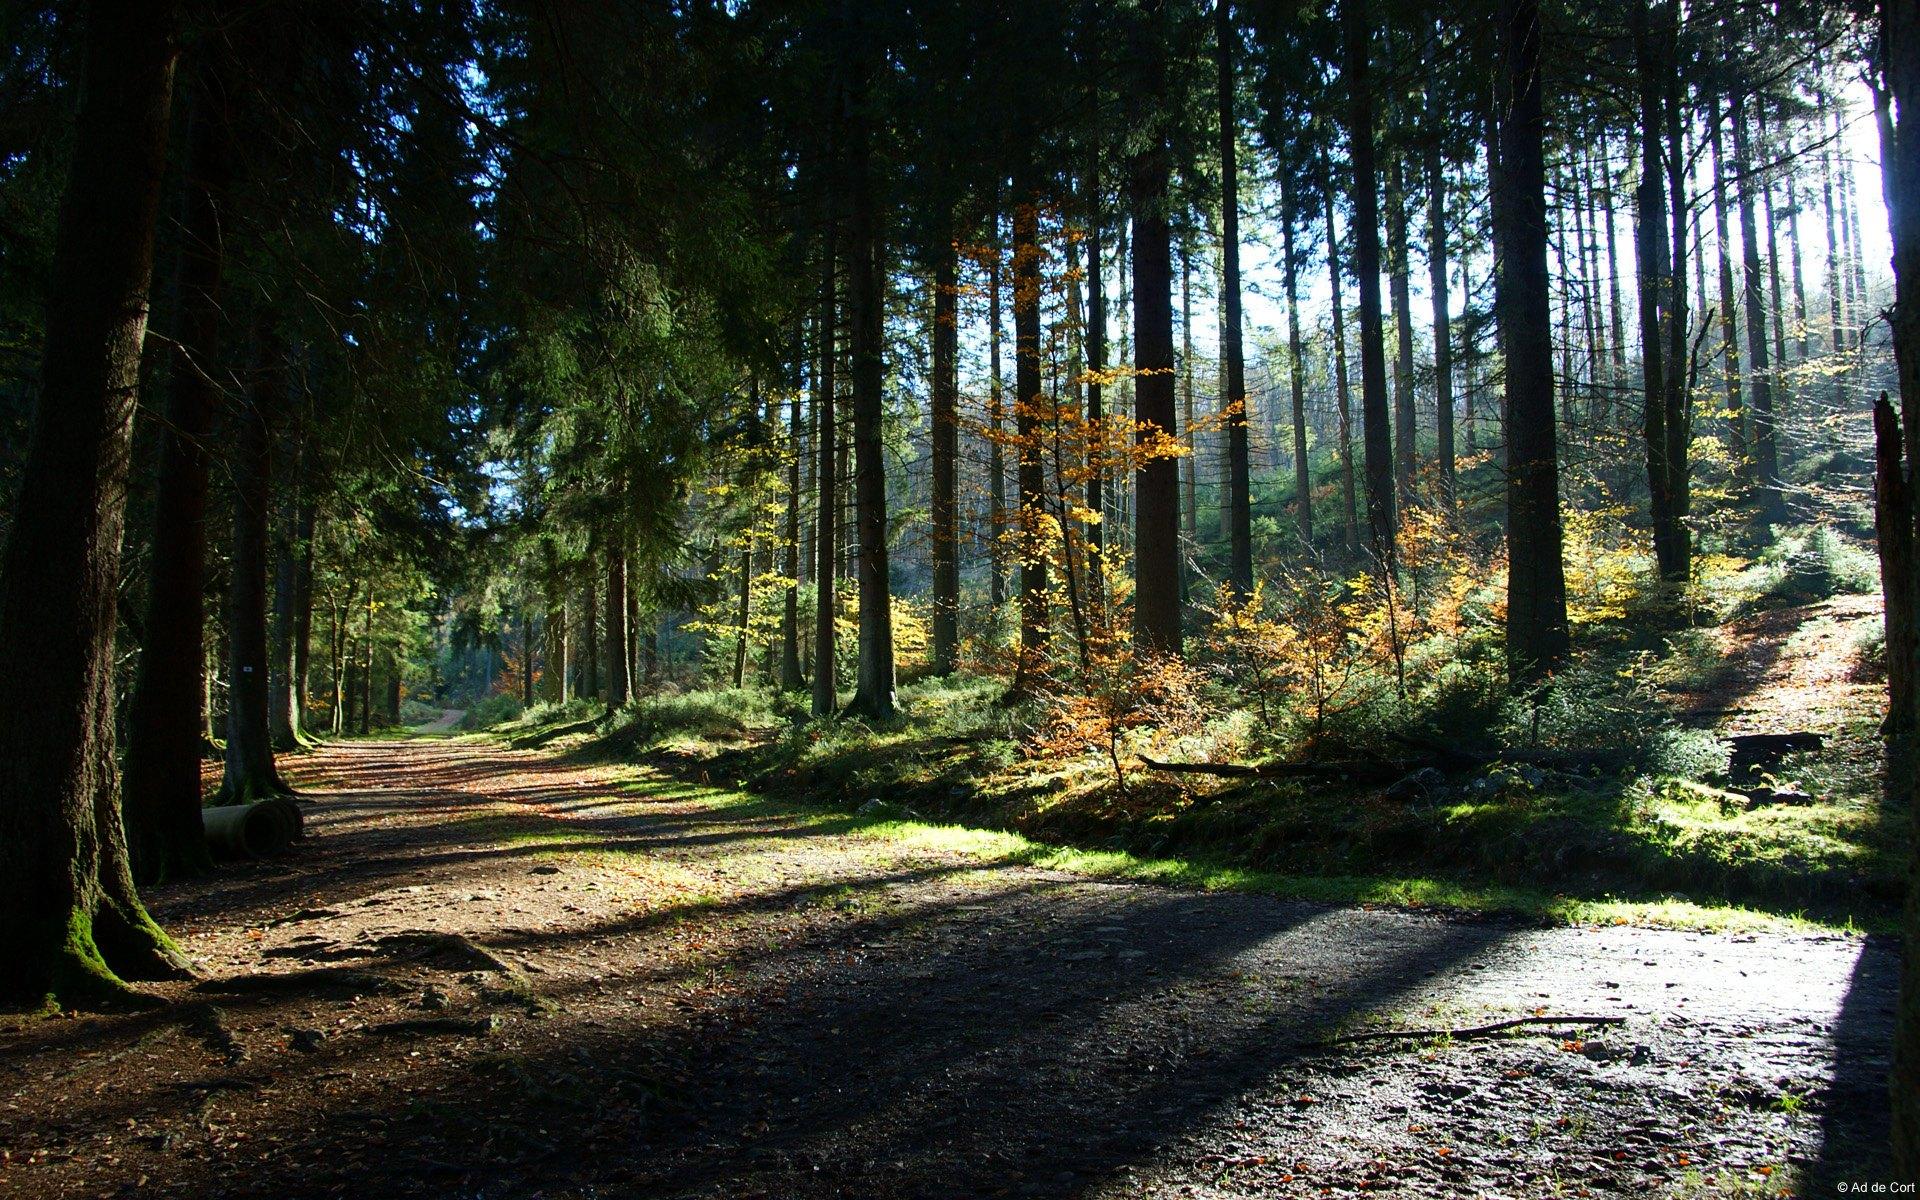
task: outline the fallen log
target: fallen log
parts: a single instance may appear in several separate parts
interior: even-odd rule
[[[203,808],[201,814],[209,847],[217,857],[227,859],[271,856],[286,851],[301,834],[301,815],[295,805],[285,800],[274,799],[246,804]]]
[[[1192,763],[1166,762],[1139,755],[1139,762],[1151,769],[1173,774],[1197,774],[1227,778],[1269,779],[1306,778],[1354,779],[1364,781],[1388,781],[1402,777],[1409,770],[1409,764],[1355,761],[1324,763],[1274,763],[1254,765],[1222,763]]]
[[[1564,1025],[1615,1026],[1625,1024],[1626,1018],[1618,1016],[1530,1016],[1510,1019],[1479,1026],[1456,1028],[1397,1030],[1348,1035],[1328,1040],[1325,1044],[1330,1046],[1380,1040],[1448,1038],[1465,1039],[1487,1036],[1522,1026],[1555,1026]]]

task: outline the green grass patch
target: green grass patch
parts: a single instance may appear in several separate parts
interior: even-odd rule
[[[1205,890],[1238,890],[1320,902],[1502,912],[1567,923],[1629,922],[1712,929],[1892,929],[1898,922],[1904,816],[1881,813],[1877,790],[1828,776],[1873,757],[1865,745],[1781,765],[1782,777],[1846,785],[1813,805],[1748,808],[1745,798],[1692,780],[1725,769],[1724,751],[1704,735],[1681,730],[1640,734],[1630,763],[1583,780],[1524,768],[1495,767],[1411,799],[1333,782],[1183,783],[1141,772],[1122,794],[1098,759],[1040,759],[1028,749],[1036,711],[1004,706],[995,680],[963,677],[902,687],[899,716],[881,726],[844,718],[812,721],[798,698],[758,689],[693,692],[640,699],[571,747],[572,753],[599,760],[654,762],[679,781],[645,778],[625,785],[637,793],[743,807],[742,817],[779,817],[820,835],[853,834],[977,858],[985,865],[1016,863]],[[1531,731],[1550,747],[1604,744],[1634,716],[1631,704],[1595,694],[1546,711]],[[517,740],[537,727],[519,721],[501,730]]]

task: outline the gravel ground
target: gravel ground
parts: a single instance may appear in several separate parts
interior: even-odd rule
[[[474,742],[345,743],[297,761],[311,835],[295,856],[156,891],[154,909],[203,965],[205,980],[156,990],[167,1004],[150,1012],[25,1023],[0,1032],[0,1196],[888,1197],[1833,1195],[1836,1182],[1880,1179],[1897,949],[1875,938],[1710,935],[1628,927],[1558,928],[1117,884],[993,862],[935,842],[883,837],[847,820],[723,802],[645,770],[592,767]],[[1531,1016],[1617,1018],[1606,1025],[1552,1021],[1486,1037],[1332,1038],[1402,1029],[1458,1029]]]

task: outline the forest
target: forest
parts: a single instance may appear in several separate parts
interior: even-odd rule
[[[1920,1181],[1920,750],[1920,134],[1920,0],[1336,0],[13,0],[0,19],[0,955],[0,1196],[884,1197],[1901,1195]]]

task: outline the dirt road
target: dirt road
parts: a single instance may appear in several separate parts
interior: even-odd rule
[[[465,713],[464,709],[443,709],[437,718],[415,727],[413,731],[417,733],[430,734],[448,733],[454,731]]]
[[[660,776],[463,742],[341,744],[292,763],[312,832],[299,855],[156,892],[154,909],[204,966],[207,981],[165,989],[169,1006],[150,1013],[33,1023],[0,1033],[0,1194],[11,1196],[884,1197],[1063,1196],[1578,1196],[1833,1194],[1832,1180],[1877,1178],[1895,965],[1891,946],[1856,938],[1710,935],[1629,928],[1554,929],[1094,881],[990,859],[955,837],[884,837],[851,818],[812,815],[678,785]],[[1614,1026],[1547,1025],[1504,1037],[1325,1044],[1330,1036],[1401,1027],[1461,1027],[1532,1014],[1619,1017]]]

